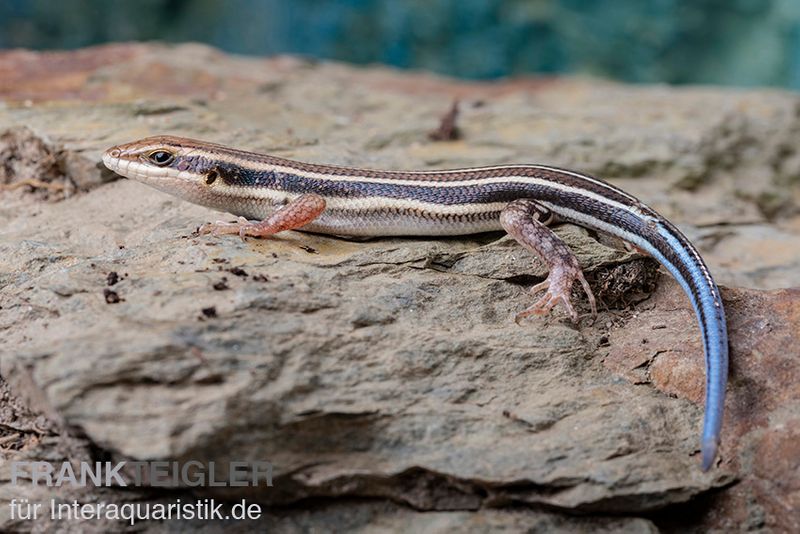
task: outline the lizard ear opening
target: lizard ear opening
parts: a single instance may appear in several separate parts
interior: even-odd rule
[[[206,176],[205,181],[206,185],[212,185],[216,181],[219,176],[219,172],[217,170],[213,169],[211,170],[210,170]]]

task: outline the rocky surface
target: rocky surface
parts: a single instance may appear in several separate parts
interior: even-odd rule
[[[63,53],[4,52],[0,61],[0,325],[2,392],[0,499],[49,500],[48,488],[10,485],[10,462],[19,459],[231,461],[269,459],[275,467],[273,488],[164,490],[60,489],[65,498],[108,502],[246,498],[269,506],[257,527],[289,532],[331,527],[343,530],[617,530],[797,529],[800,504],[800,355],[800,289],[800,271],[798,202],[800,98],[784,92],[623,86],[588,80],[526,80],[489,85],[460,83],[428,76],[281,58],[265,60],[232,57],[198,46],[121,45]],[[187,135],[300,159],[386,168],[428,168],[530,161],[580,168],[609,178],[671,217],[697,243],[722,285],[730,322],[732,361],[721,461],[707,475],[699,472],[697,452],[704,381],[700,339],[689,304],[676,283],[656,271],[652,262],[569,224],[555,229],[575,250],[604,306],[598,320],[572,325],[561,312],[517,326],[511,317],[532,302],[526,288],[546,275],[543,265],[501,234],[451,239],[378,239],[361,242],[294,232],[266,240],[196,237],[193,228],[220,215],[113,176],[97,165],[103,148],[156,132]],[[434,141],[428,137],[459,98],[458,140]],[[219,524],[144,522],[138,528],[217,531]],[[0,522],[4,529],[49,528],[53,523],[13,521],[2,504]],[[77,531],[118,529],[123,524],[94,522],[69,523]],[[254,524],[224,525],[245,531]]]

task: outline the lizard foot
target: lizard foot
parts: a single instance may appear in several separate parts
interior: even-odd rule
[[[209,234],[214,236],[232,234],[238,234],[243,240],[248,230],[252,230],[256,225],[256,223],[252,223],[243,217],[239,217],[236,222],[231,222],[217,221],[213,223],[206,223],[199,227],[197,232],[201,235],[205,235]]]
[[[575,280],[579,281],[587,295],[591,308],[592,318],[597,315],[595,298],[584,276],[579,267],[572,267],[568,265],[560,265],[552,269],[547,279],[531,288],[530,293],[535,294],[542,290],[546,290],[545,294],[531,307],[515,315],[515,321],[518,325],[524,319],[532,315],[544,315],[550,312],[559,301],[563,304],[573,323],[578,322],[579,317],[571,301],[571,291]]]

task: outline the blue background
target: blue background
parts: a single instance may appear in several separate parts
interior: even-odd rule
[[[465,78],[488,79],[514,75],[568,73],[586,74],[633,82],[708,83],[742,86],[767,85],[800,88],[800,0],[300,0],[0,0],[0,48],[67,49],[112,41],[147,40],[205,42],[230,52],[260,55],[295,53],[362,64],[383,63],[403,68],[424,69]]]

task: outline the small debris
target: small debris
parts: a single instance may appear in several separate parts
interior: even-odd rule
[[[133,113],[136,116],[145,116],[164,115],[187,110],[188,108],[180,105],[166,104],[161,104],[141,103],[134,106]]]
[[[268,282],[269,278],[265,275],[261,274],[257,274],[252,277],[253,282],[254,281],[259,282]]]
[[[229,263],[229,260],[225,258],[215,258],[211,260],[214,263],[224,264],[225,263]]]
[[[63,184],[57,183],[51,183],[31,178],[22,179],[13,183],[0,185],[0,190],[14,190],[26,186],[32,189],[30,190],[43,189],[56,193],[63,191],[65,187]]]
[[[213,289],[219,291],[226,290],[230,289],[228,285],[228,281],[227,277],[223,277],[218,281],[213,284]]]
[[[62,147],[44,140],[27,127],[13,127],[0,133],[0,191],[22,190],[25,195],[29,194],[40,200],[59,201],[78,193],[78,187],[72,179],[65,171],[70,153]]]
[[[300,248],[308,253],[313,254],[318,254],[318,251],[312,247],[311,247],[307,245],[300,245]]]
[[[460,139],[460,132],[456,123],[459,112],[459,104],[458,100],[454,100],[451,109],[441,117],[439,127],[428,134],[429,139],[436,141],[448,141]]]
[[[211,307],[202,308],[201,312],[202,312],[203,316],[207,318],[214,318],[218,317],[216,309],[214,306],[209,306]]]
[[[107,304],[115,304],[120,302],[124,300],[119,295],[116,291],[111,290],[106,287],[103,292],[105,300]]]
[[[624,309],[631,305],[646,299],[655,290],[658,274],[659,263],[650,258],[643,258],[608,267],[602,267],[593,273],[593,282],[592,286],[595,291],[595,297],[610,309]]]
[[[243,269],[239,267],[232,267],[228,269],[225,269],[232,274],[236,276],[242,277],[246,277],[248,276],[247,272]]]
[[[117,272],[113,271],[112,271],[108,273],[106,280],[108,286],[112,286],[118,283],[120,279],[120,278]]]

